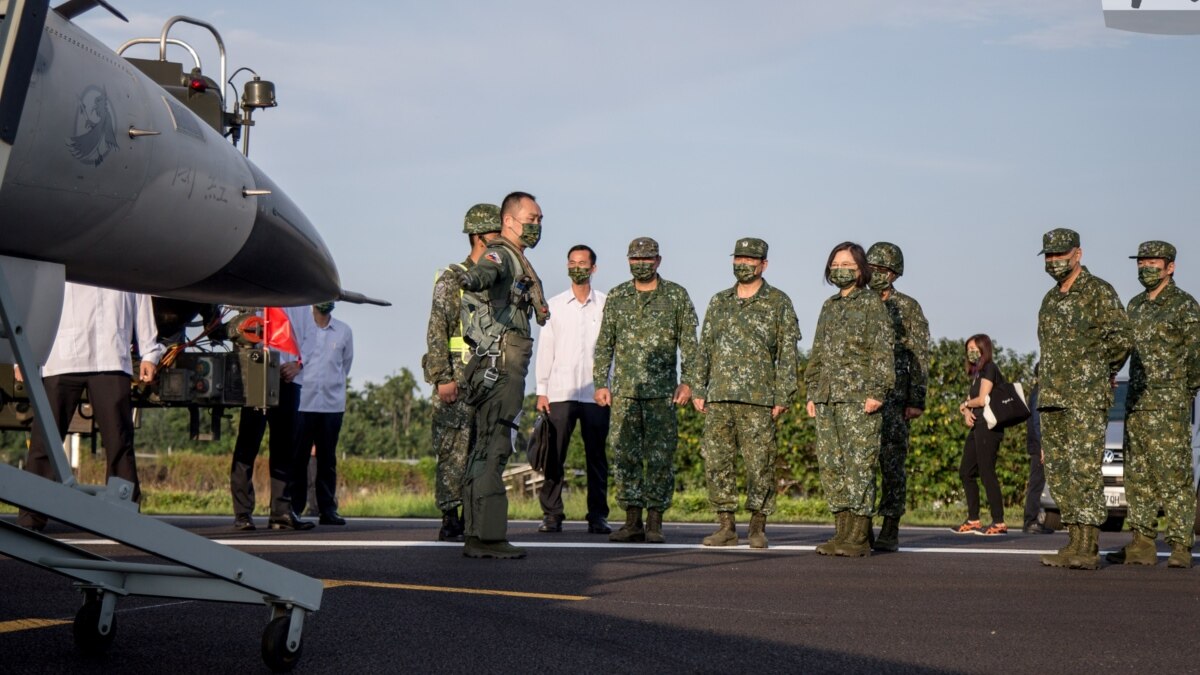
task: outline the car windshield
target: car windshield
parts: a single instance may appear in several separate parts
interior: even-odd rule
[[[1116,384],[1114,391],[1114,395],[1113,404],[1108,413],[1108,419],[1110,422],[1123,420],[1125,416],[1125,407],[1129,384],[1128,380],[1119,380]]]

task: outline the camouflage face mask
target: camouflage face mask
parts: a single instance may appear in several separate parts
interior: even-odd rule
[[[741,263],[735,263],[733,266],[733,273],[738,282],[743,283],[751,283],[759,277],[757,270],[757,265]]]
[[[858,271],[850,268],[831,268],[830,273],[830,281],[836,286],[841,289],[845,289],[855,284],[858,279]]]
[[[542,227],[540,223],[526,223],[522,225],[523,232],[520,236],[521,242],[528,248],[535,248],[541,237]]]
[[[330,314],[334,308],[334,302],[326,302],[314,305],[314,308],[319,312],[326,315]]]
[[[636,263],[630,263],[630,271],[633,278],[637,281],[644,282],[649,281],[654,278],[655,274],[654,263],[646,262],[638,262]]]
[[[1070,274],[1072,270],[1072,261],[1068,258],[1053,260],[1045,260],[1045,266],[1046,272],[1054,279],[1059,282],[1065,280]]]
[[[966,355],[968,362],[972,364],[976,364],[980,359],[982,355],[980,351],[976,349],[970,349],[966,351]]]
[[[880,292],[888,288],[891,284],[887,272],[873,271],[868,285],[873,290]]]
[[[1138,278],[1142,286],[1149,290],[1157,287],[1161,282],[1164,270],[1158,267],[1147,266],[1138,268]]]
[[[591,275],[591,271],[589,268],[577,267],[570,267],[568,270],[568,275],[572,282],[577,285],[587,283],[590,279]]]

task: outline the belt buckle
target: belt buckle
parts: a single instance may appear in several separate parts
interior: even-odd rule
[[[494,383],[499,379],[499,371],[494,367],[489,367],[484,371],[483,376],[483,380]]]

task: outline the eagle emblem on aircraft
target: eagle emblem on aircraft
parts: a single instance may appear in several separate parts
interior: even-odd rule
[[[81,94],[76,112],[75,135],[68,139],[67,146],[73,157],[84,163],[99,166],[110,152],[117,150],[115,127],[115,112],[105,89],[100,87],[89,86]]]

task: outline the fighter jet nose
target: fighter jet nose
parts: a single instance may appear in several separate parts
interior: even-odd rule
[[[326,245],[309,220],[288,196],[252,163],[248,162],[255,184],[244,188],[246,196],[235,197],[257,200],[257,207],[253,226],[243,246],[228,264],[207,279],[189,286],[176,295],[193,298],[201,297],[217,302],[229,302],[235,298],[237,304],[283,306],[305,305],[337,299],[342,292],[337,268]]]

